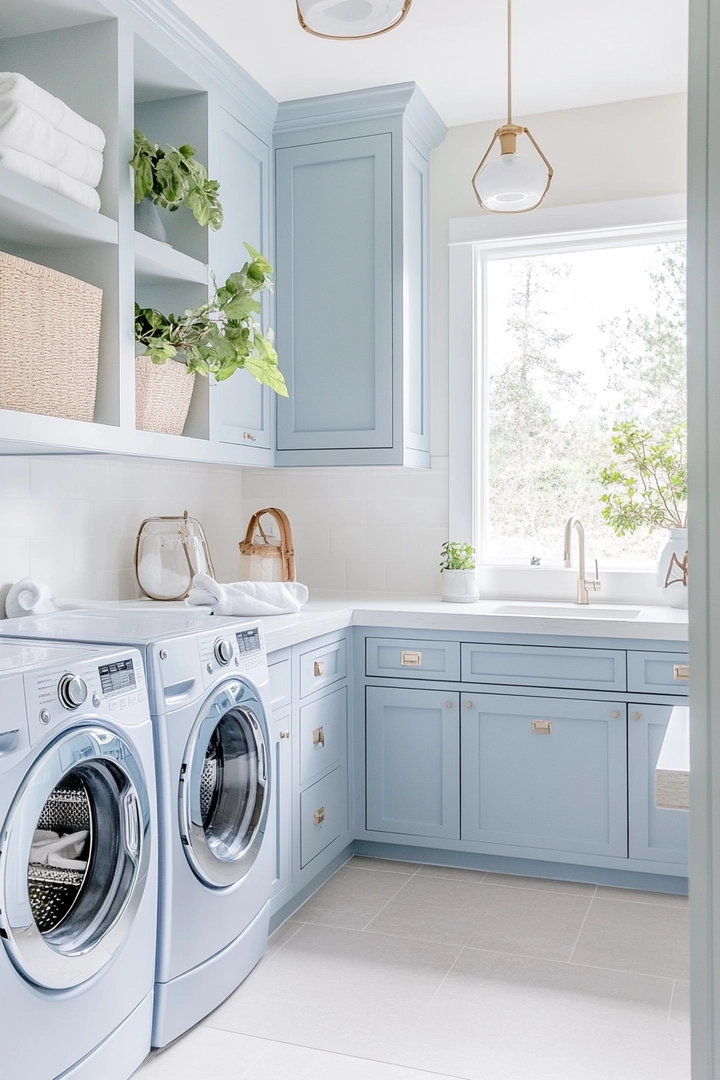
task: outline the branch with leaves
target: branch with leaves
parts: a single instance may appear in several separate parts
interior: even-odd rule
[[[601,497],[602,515],[618,536],[623,536],[645,526],[652,528],[685,528],[687,524],[687,455],[685,426],[677,426],[664,433],[653,434],[633,419],[614,424],[612,439],[613,453],[619,460],[601,471],[600,480],[605,492]]]
[[[151,199],[153,203],[173,212],[183,205],[191,211],[199,224],[218,231],[223,222],[223,211],[218,197],[219,183],[210,179],[204,166],[195,159],[196,149],[189,145],[184,145],[178,148],[168,145],[164,149],[158,144],[151,143],[141,131],[134,130],[134,154],[130,162],[134,172],[135,203],[139,204],[146,197]]]
[[[261,303],[254,298],[265,289],[272,290],[272,268],[262,255],[248,244],[244,244],[252,258],[239,272],[233,273],[219,289],[213,274],[214,296],[209,302],[197,308],[186,310],[182,316],[166,315],[154,309],[135,306],[135,338],[146,348],[143,354],[160,366],[172,359],[186,364],[188,371],[224,381],[240,369],[245,369],[258,381],[282,396],[288,396],[285,380],[279,369],[271,332],[263,335],[254,316],[261,312]]]

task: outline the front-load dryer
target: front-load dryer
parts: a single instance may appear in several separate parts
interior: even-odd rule
[[[267,940],[275,862],[274,815],[270,813],[273,783],[268,728],[268,672],[261,624],[256,622],[176,612],[118,611],[73,611],[10,621],[11,632],[17,636],[94,643],[121,642],[141,649],[148,673],[150,708],[154,724],[159,797],[160,837],[160,900],[153,1046],[162,1048],[212,1011],[241,983],[262,956]]]
[[[150,1051],[157,913],[156,793],[153,741],[141,655],[133,648],[88,648],[0,640],[0,1075],[6,1080],[127,1080]]]

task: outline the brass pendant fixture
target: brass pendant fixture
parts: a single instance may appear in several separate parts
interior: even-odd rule
[[[508,121],[496,131],[490,145],[473,177],[472,183],[478,202],[483,209],[495,213],[521,213],[533,210],[541,204],[551,185],[553,174],[552,167],[527,127],[516,125],[512,118],[512,0],[507,0],[507,25]],[[517,154],[517,139],[526,135],[537,155],[530,157]],[[500,156],[490,161],[490,155],[497,141],[500,145]]]
[[[412,0],[296,0],[298,19],[303,29],[314,36],[336,40],[356,40],[376,37],[393,29],[401,23],[410,11]]]

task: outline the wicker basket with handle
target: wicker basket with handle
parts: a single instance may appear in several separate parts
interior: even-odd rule
[[[0,408],[92,422],[94,418],[101,324],[102,290],[96,286],[43,266],[0,251]]]
[[[288,517],[283,511],[276,508],[266,508],[256,512],[250,519],[244,540],[239,545],[241,555],[240,564],[240,576],[242,580],[259,581],[296,581],[296,575],[292,531]],[[279,541],[269,537],[262,524],[261,518],[265,515],[270,515],[278,525]],[[256,532],[259,537],[256,541]]]

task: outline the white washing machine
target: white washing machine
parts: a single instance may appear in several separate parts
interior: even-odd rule
[[[268,932],[271,890],[275,866],[275,839],[268,725],[268,671],[261,624],[250,621],[174,612],[158,613],[118,609],[68,612],[9,621],[12,634],[22,637],[91,643],[121,642],[141,649],[148,674],[150,708],[154,725],[159,796],[160,838],[160,900],[153,1046],[162,1048],[212,1011],[245,979],[265,951]]]
[[[156,793],[152,729],[141,657],[134,648],[88,648],[0,640],[0,1075],[7,1080],[127,1080],[150,1051],[157,913]]]

